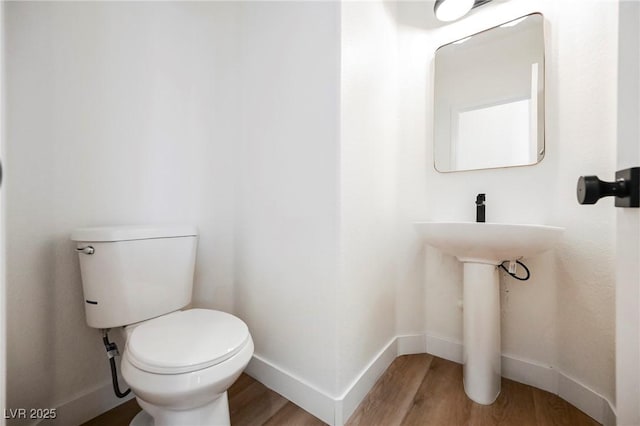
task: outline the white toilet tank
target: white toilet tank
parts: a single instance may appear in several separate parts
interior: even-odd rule
[[[159,227],[128,226],[117,227],[82,228],[72,232],[71,239],[76,242],[80,262],[86,317],[88,325],[95,328],[109,328],[127,325],[156,317],[182,308],[191,302],[197,243],[197,233],[195,227],[185,226]]]

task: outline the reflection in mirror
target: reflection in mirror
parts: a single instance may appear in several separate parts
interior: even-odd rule
[[[544,155],[544,49],[543,16],[537,12],[441,47],[435,53],[434,102],[434,157],[436,170],[444,172],[528,165],[540,162]]]

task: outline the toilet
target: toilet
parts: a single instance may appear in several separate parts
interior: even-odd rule
[[[243,321],[228,313],[207,309],[184,309],[191,301],[197,242],[197,230],[189,226],[130,226],[115,227],[84,228],[73,231],[71,238],[76,243],[80,261],[86,318],[88,326],[100,329],[123,327],[126,343],[121,362],[122,374],[143,410],[130,425],[180,426],[185,425],[230,425],[227,390],[241,374],[253,355],[254,345],[247,326]]]

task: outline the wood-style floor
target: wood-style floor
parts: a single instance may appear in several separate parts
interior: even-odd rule
[[[511,426],[592,426],[600,424],[555,395],[538,389],[503,378],[501,395],[493,405],[485,406],[474,403],[467,398],[463,390],[461,365],[426,354],[399,356],[379,380],[348,421],[348,426],[393,426],[397,425],[444,426],[472,425],[483,426],[498,425]],[[324,423],[283,397],[248,376],[243,374],[229,390],[229,399],[231,422],[233,426],[274,425],[316,426]],[[126,426],[140,409],[134,399],[84,424],[86,426]]]

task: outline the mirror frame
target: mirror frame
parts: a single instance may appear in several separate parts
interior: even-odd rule
[[[547,72],[546,66],[547,52],[546,25],[546,20],[543,13],[537,11],[522,15],[478,32],[462,37],[441,45],[434,51],[433,58],[433,77],[432,82],[433,86],[433,127],[432,131],[433,145],[433,167],[439,173],[469,172],[473,171],[535,166],[543,160],[546,154],[546,94]],[[528,17],[538,15],[542,20],[542,69],[540,74],[541,88],[538,89],[537,106],[537,131],[538,137],[536,151],[537,155],[536,161],[531,163],[507,165],[491,167],[474,168],[455,170],[439,170],[436,165],[437,160],[436,155],[436,70],[435,63],[438,50],[476,36],[499,28],[506,24],[527,18]],[[501,102],[496,102],[495,105],[501,104]],[[487,101],[487,105],[491,103]]]

